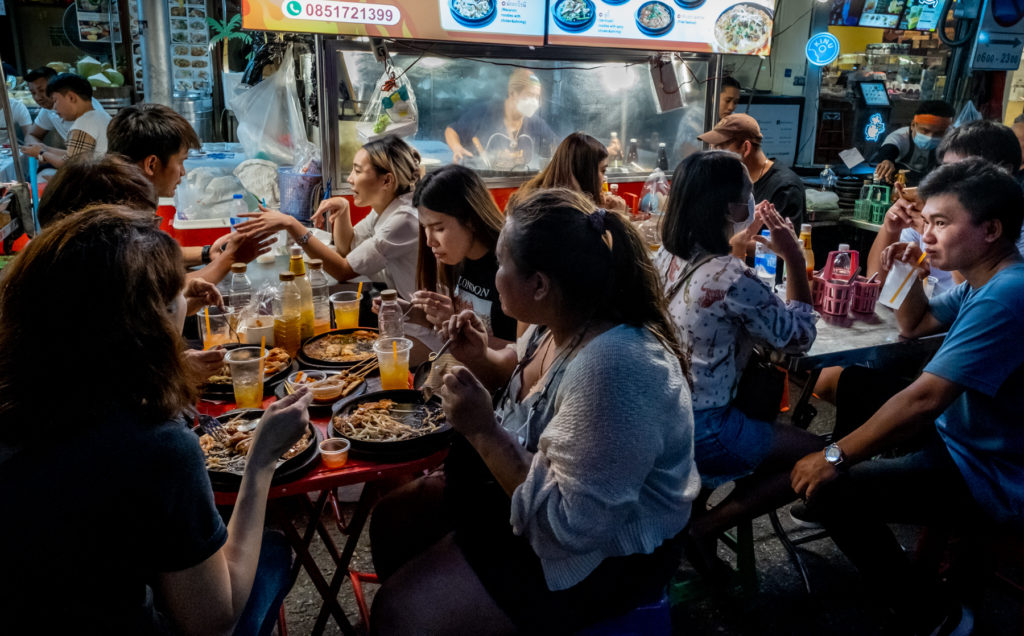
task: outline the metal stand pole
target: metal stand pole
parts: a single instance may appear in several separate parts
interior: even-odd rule
[[[13,161],[16,175],[18,181],[23,183],[27,182],[25,178],[21,163],[21,154],[15,130],[15,124],[7,90],[6,76],[0,89],[0,99],[2,99],[2,105],[12,152]],[[0,66],[2,66],[2,56],[0,56]]]

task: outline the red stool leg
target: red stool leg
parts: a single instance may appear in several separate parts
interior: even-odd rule
[[[369,622],[370,614],[365,599],[362,587],[362,582],[379,584],[379,577],[374,573],[360,572],[350,569],[349,574],[352,584],[354,597],[356,599],[360,614],[367,631],[369,631]]]
[[[285,609],[283,601],[279,609],[278,626],[278,630],[279,636],[287,636],[287,630],[285,616]]]

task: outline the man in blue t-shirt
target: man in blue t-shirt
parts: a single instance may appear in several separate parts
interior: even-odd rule
[[[907,633],[927,633],[942,625],[945,633],[968,633],[971,621],[969,612],[943,600],[936,583],[915,572],[885,522],[904,522],[971,531],[997,525],[1015,532],[1024,529],[1024,430],[1020,415],[1024,406],[1024,346],[1018,326],[1024,321],[1024,261],[1016,248],[1024,212],[1024,192],[1009,173],[981,159],[972,158],[936,169],[918,188],[924,203],[922,241],[931,266],[961,272],[967,281],[928,302],[918,279],[896,314],[902,334],[912,338],[949,331],[942,346],[916,382],[887,401],[867,422],[820,453],[810,454],[795,465],[790,479],[796,494],[805,497],[839,546],[892,607]],[[869,459],[922,432],[928,438],[917,451],[895,459]],[[916,263],[921,253],[917,246],[897,245],[883,255],[883,268],[896,259]]]

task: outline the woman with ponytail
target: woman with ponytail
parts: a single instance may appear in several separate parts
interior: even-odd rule
[[[499,266],[496,281],[504,312],[531,326],[519,341],[519,363],[495,401],[468,367],[453,367],[444,377],[442,395],[448,420],[476,455],[478,473],[465,463],[448,471],[445,501],[454,531],[389,574],[375,600],[372,623],[376,633],[570,633],[658,598],[678,564],[681,548],[675,537],[686,524],[699,483],[692,456],[692,423],[686,374],[646,245],[624,217],[598,208],[585,196],[562,188],[531,193],[512,204],[496,247]],[[479,330],[468,311],[452,317],[448,332],[465,341],[465,331]]]

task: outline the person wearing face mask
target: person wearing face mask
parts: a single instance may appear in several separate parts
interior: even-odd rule
[[[753,195],[756,203],[770,202],[781,216],[789,220],[796,226],[803,222],[805,211],[805,188],[800,178],[790,169],[767,157],[761,147],[763,135],[756,120],[747,114],[734,113],[725,117],[710,131],[698,136],[699,140],[708,144],[714,149],[733,151],[740,156],[753,183]]]
[[[766,202],[752,212],[753,184],[743,163],[734,153],[713,150],[689,155],[674,172],[662,232],[662,248],[653,259],[664,285],[670,312],[685,358],[690,361],[695,429],[695,457],[704,488],[689,527],[689,556],[701,573],[713,577],[724,570],[713,549],[716,536],[742,519],[763,514],[796,498],[787,478],[790,467],[798,458],[822,448],[822,439],[796,427],[751,418],[735,405],[740,378],[755,345],[796,353],[806,352],[817,337],[808,281],[804,276],[788,276],[784,302],[736,255],[750,240],[764,243],[784,261],[787,271],[805,271],[804,257],[791,224]],[[743,478],[728,497],[709,511],[704,504],[715,487]],[[770,230],[770,240],[757,235],[763,227]],[[734,228],[746,226],[735,236]]]
[[[538,156],[548,157],[556,139],[555,134],[545,120],[537,114],[541,103],[542,87],[539,78],[529,69],[519,68],[509,76],[507,97],[504,101],[491,103],[482,107],[470,106],[459,119],[445,129],[445,141],[452,150],[454,163],[460,163],[467,159],[479,158],[483,165],[490,168],[508,170],[532,166]]]
[[[884,181],[891,182],[899,169],[907,169],[907,185],[914,186],[940,163],[936,151],[943,137],[952,124],[955,111],[951,105],[941,100],[924,101],[919,106],[910,125],[896,130],[887,136],[880,147],[870,159],[868,163],[876,163],[875,176]]]

